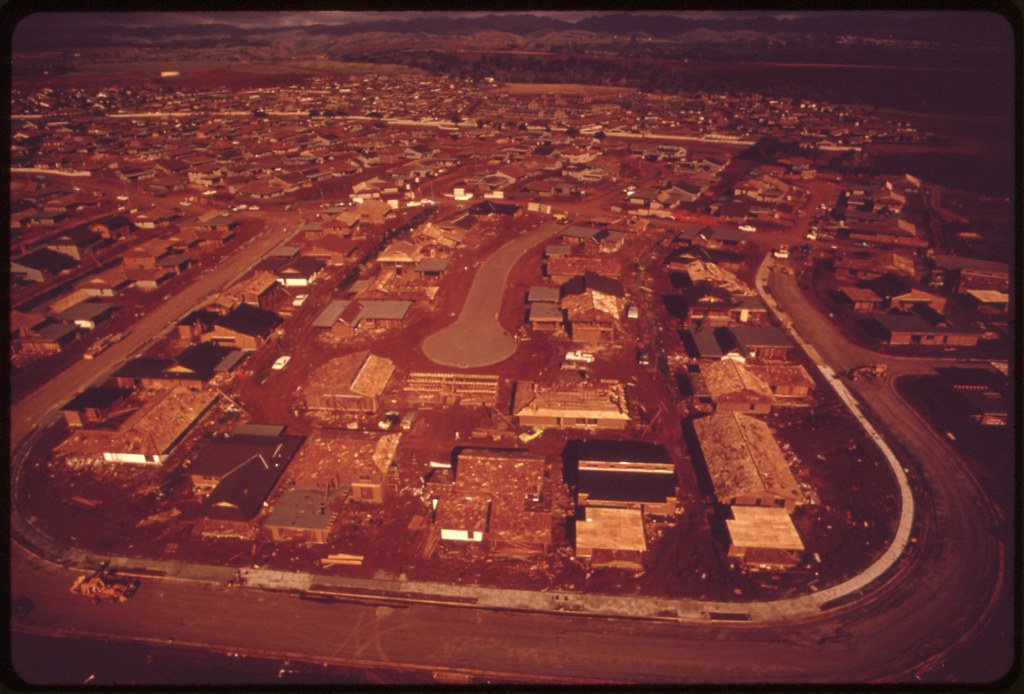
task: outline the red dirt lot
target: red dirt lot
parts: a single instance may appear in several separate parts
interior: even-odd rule
[[[164,467],[68,466],[39,447],[21,480],[28,515],[54,537],[70,537],[96,550],[193,561],[318,571],[321,557],[338,552],[365,556],[362,566],[323,569],[339,575],[445,581],[515,588],[582,590],[720,599],[779,598],[837,582],[865,565],[884,548],[898,510],[892,478],[854,424],[818,384],[815,407],[785,408],[767,418],[794,464],[796,477],[809,485],[809,504],[797,509],[793,518],[807,548],[807,561],[782,576],[757,575],[729,566],[722,511],[701,490],[684,432],[689,411],[665,356],[681,354],[680,320],[669,315],[661,296],[677,292],[663,266],[673,230],[634,231],[624,243],[622,283],[640,318],[620,320],[621,333],[615,343],[582,346],[563,335],[523,330],[515,354],[504,362],[468,372],[495,374],[502,378],[496,407],[414,405],[401,386],[409,371],[454,371],[430,361],[419,348],[425,338],[452,322],[462,307],[465,290],[482,259],[547,217],[526,213],[513,219],[499,215],[481,221],[454,254],[431,302],[422,295],[423,279],[397,278],[371,264],[359,279],[382,285],[385,296],[418,296],[400,328],[359,331],[348,337],[311,334],[310,323],[330,299],[351,297],[348,286],[338,286],[349,268],[332,268],[309,290],[306,305],[295,310],[285,301],[283,328],[217,386],[241,407],[233,412],[227,399],[195,430]],[[302,389],[321,363],[365,348],[394,362],[397,369],[376,413],[337,416],[330,426],[354,426],[375,432],[383,411],[419,409],[422,416],[412,430],[404,432],[396,456],[397,484],[389,488],[382,507],[349,500],[341,511],[336,536],[325,546],[200,538],[192,533],[201,501],[184,480],[159,494],[160,484],[180,476],[182,462],[214,431],[225,431],[241,421],[287,425],[290,433],[307,435],[324,422],[304,412]],[[648,524],[645,570],[598,569],[574,558],[567,536],[573,493],[562,481],[562,451],[571,439],[641,440],[664,445],[677,465],[681,512],[670,519]],[[543,494],[552,504],[555,548],[546,557],[529,560],[503,558],[471,543],[438,543],[423,483],[432,461],[450,461],[453,449],[466,444],[528,449],[545,457],[547,473]],[[509,413],[512,383],[523,380],[549,382],[557,379],[614,379],[624,384],[635,422],[624,433],[549,430],[529,445],[520,443]],[[527,290],[532,285],[556,286],[542,274],[544,242],[521,257],[509,271],[499,322],[512,334],[525,322]],[[573,206],[580,224],[604,211],[618,188],[608,185]],[[561,371],[564,353],[583,347],[597,358],[582,371]],[[173,357],[184,345],[164,340],[150,354]],[[739,274],[749,281],[759,257],[752,251]],[[283,353],[293,358],[283,371],[271,371],[270,364]],[[637,364],[638,348],[651,352],[651,366]],[[47,435],[59,438],[63,424]]]

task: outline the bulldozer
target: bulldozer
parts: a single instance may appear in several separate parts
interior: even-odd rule
[[[104,601],[112,603],[124,602],[134,595],[141,582],[138,578],[119,577],[103,562],[92,574],[79,576],[73,583],[70,589],[70,593],[81,595],[89,599],[96,605]]]
[[[875,378],[885,374],[887,367],[885,364],[867,364],[857,366],[850,369],[846,372],[847,377],[852,381],[857,381],[863,376]]]

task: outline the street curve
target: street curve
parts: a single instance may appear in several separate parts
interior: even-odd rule
[[[514,264],[522,255],[556,233],[560,227],[550,222],[541,225],[517,239],[501,247],[479,265],[467,292],[462,309],[454,322],[427,337],[422,343],[422,351],[430,360],[442,365],[463,368],[489,366],[506,360],[515,353],[517,346],[515,338],[500,322],[499,317],[507,279]]]

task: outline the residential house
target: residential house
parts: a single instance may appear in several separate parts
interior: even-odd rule
[[[110,243],[101,236],[85,227],[80,226],[70,230],[48,240],[44,248],[69,256],[79,261],[93,256],[95,252]]]
[[[957,322],[947,321],[945,325],[932,323],[916,313],[873,315],[874,322],[886,344],[895,346],[904,345],[971,347],[976,345],[980,337],[978,332]]]
[[[276,273],[279,281],[284,287],[308,287],[313,284],[320,274],[326,264],[322,259],[303,256],[299,256],[290,260],[277,269]]]
[[[768,385],[748,368],[746,364],[736,359],[727,358],[700,365],[700,373],[715,412],[748,412],[758,414],[768,414],[774,402],[773,394]]]
[[[644,515],[669,516],[677,511],[678,483],[675,464],[664,446],[638,441],[584,440],[570,442],[563,453],[567,481],[576,489],[576,502],[579,507],[597,507],[639,509]]]
[[[567,428],[625,429],[631,420],[623,385],[615,381],[602,382],[595,385],[584,383],[557,383],[546,387],[529,381],[521,381],[516,385],[512,412],[521,427],[533,426]]]
[[[87,300],[74,305],[58,313],[53,314],[52,318],[59,321],[72,323],[83,330],[93,330],[99,324],[113,316],[119,308],[111,303],[92,300]]]
[[[217,393],[180,386],[155,391],[147,401],[114,429],[77,429],[56,450],[61,453],[70,455],[101,456],[105,462],[144,464],[159,464],[165,461],[180,442],[202,418],[219,397]]]
[[[951,280],[951,285],[955,287],[957,292],[964,293],[971,289],[1000,291],[1009,292],[1010,269],[1009,264],[1005,262],[984,260],[940,254],[936,254],[932,259],[935,269],[949,276]]]
[[[98,386],[87,388],[61,407],[60,411],[69,427],[82,427],[104,421],[118,408],[123,405],[131,391],[123,388]]]
[[[625,306],[624,289],[619,281],[589,272],[572,279],[563,286],[559,306],[565,313],[571,339],[575,342],[605,342],[615,339],[618,323],[624,314]]]
[[[376,434],[334,429],[319,429],[309,437],[287,469],[277,487],[281,491],[263,525],[274,541],[296,540],[325,544],[333,535],[341,508],[347,500],[378,505],[383,503],[392,480],[394,460],[401,434]]]
[[[623,271],[623,260],[620,256],[610,254],[588,255],[573,255],[552,251],[553,247],[548,247],[549,252],[546,257],[545,273],[553,282],[561,284],[569,281],[574,277],[581,276],[590,273],[613,279],[621,278]]]
[[[438,498],[435,523],[443,540],[484,542],[495,554],[523,558],[539,556],[552,547],[554,520],[545,490],[545,459],[523,450],[464,448],[455,453],[454,484]],[[483,515],[478,512],[481,508],[487,509]]]
[[[78,261],[71,256],[45,248],[42,248],[16,258],[12,258],[10,262],[10,270],[12,277],[27,282],[44,282],[77,265]]]
[[[217,374],[231,371],[246,355],[245,351],[210,342],[204,342],[199,344],[190,346],[181,351],[173,360],[173,364],[164,368],[164,374],[173,377],[196,381],[207,382]]]
[[[705,465],[709,473],[716,498],[721,505],[772,506],[792,511],[803,497],[786,459],[767,425],[751,416],[735,412],[722,412],[692,420],[693,425]]]
[[[733,326],[722,330],[732,338],[732,343],[738,347],[742,355],[749,359],[755,359],[761,362],[792,361],[796,354],[796,348],[782,328],[771,326]]]
[[[577,557],[588,560],[592,567],[609,567],[637,571],[644,569],[643,559],[647,548],[642,512],[638,509],[588,506],[584,510],[584,518],[575,522],[575,553]]]
[[[807,398],[815,387],[815,381],[803,366],[798,364],[788,365],[759,365],[751,364],[746,367],[752,374],[766,384],[775,398]]]
[[[89,296],[110,298],[115,296],[132,285],[132,281],[127,275],[123,265],[118,265],[91,275],[76,285]]]
[[[789,513],[784,508],[733,505],[730,510],[733,517],[725,521],[729,537],[728,557],[737,561],[748,570],[761,571],[781,571],[797,565],[801,561],[805,548]]]
[[[276,313],[259,308],[243,302],[226,314],[215,319],[212,331],[202,336],[203,340],[229,345],[248,351],[258,350],[282,321],[281,317]]]
[[[851,306],[854,312],[859,313],[873,313],[878,311],[883,299],[877,295],[872,289],[848,286],[843,286],[838,289],[838,293],[845,303]]]
[[[264,509],[265,501],[286,467],[291,457],[302,441],[301,437],[289,436],[249,436],[245,438],[262,439],[267,442],[274,442],[273,452],[259,452],[246,456],[247,451],[239,451],[236,456],[224,451],[226,458],[230,457],[237,464],[224,471],[216,485],[204,500],[199,512],[200,520],[197,527],[203,537],[238,537],[249,540],[257,539],[259,535],[256,519]],[[238,448],[249,448],[244,443]]]
[[[242,470],[254,459],[265,469],[275,469],[278,476],[302,444],[302,436],[284,436],[284,426],[246,425],[238,428],[229,435],[209,439],[187,466],[185,470],[194,490],[202,494],[213,492],[227,478]],[[270,489],[266,488],[263,498]],[[257,503],[262,503],[262,497]]]
[[[25,331],[23,335],[13,338],[11,342],[14,353],[37,354],[56,354],[73,341],[79,334],[79,327],[73,323],[47,320]]]
[[[409,373],[403,389],[412,403],[448,407],[453,405],[493,407],[498,403],[499,377],[491,374],[444,372],[421,372],[415,371]]]
[[[321,365],[312,372],[303,389],[306,410],[337,411],[359,413],[375,412],[380,406],[381,398],[391,379],[395,368],[393,362],[365,351],[361,351],[333,359]]]

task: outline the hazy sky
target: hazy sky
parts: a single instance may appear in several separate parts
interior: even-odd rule
[[[476,17],[492,14],[531,14],[555,17],[564,21],[574,22],[588,16],[612,14],[609,10],[596,11],[563,11],[503,12],[485,11],[473,12],[461,11],[444,13],[417,11],[391,12],[341,11],[275,11],[267,12],[245,11],[205,12],[94,12],[41,13],[24,17],[23,23],[39,26],[55,22],[62,25],[99,26],[113,24],[131,26],[170,26],[186,24],[228,24],[246,28],[266,27],[272,25],[280,27],[333,24],[345,24],[355,22],[410,19],[447,14],[468,17]],[[768,14],[780,19],[791,18],[795,13],[744,11],[690,11],[674,12],[657,11],[653,12],[635,12],[631,14],[672,15],[687,18],[720,19],[734,19]]]

